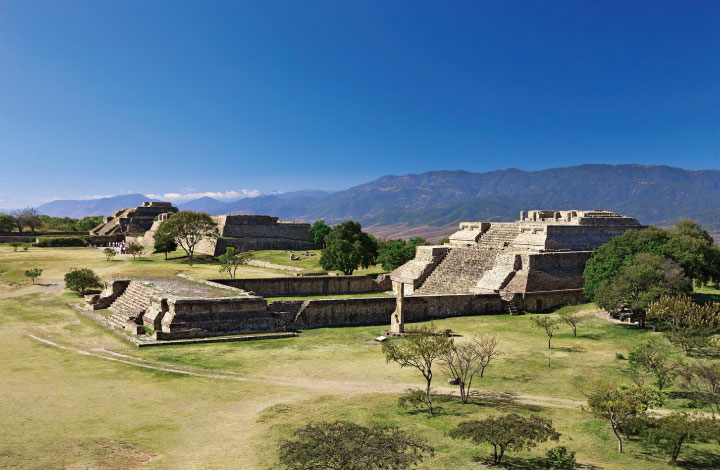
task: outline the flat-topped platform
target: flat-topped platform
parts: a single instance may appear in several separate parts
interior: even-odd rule
[[[144,278],[135,280],[143,285],[160,293],[170,295],[177,297],[210,298],[241,297],[251,297],[248,293],[240,289],[213,283],[179,277],[177,278]]]

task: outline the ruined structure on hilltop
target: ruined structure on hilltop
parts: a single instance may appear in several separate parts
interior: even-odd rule
[[[406,295],[481,294],[499,294],[503,298],[510,299],[517,295],[533,294],[535,305],[524,304],[525,308],[537,311],[556,305],[574,291],[581,298],[584,266],[595,248],[632,228],[641,228],[637,220],[603,210],[583,211],[576,210],[564,211],[533,210],[528,213],[521,212],[519,220],[513,223],[479,222],[462,222],[459,231],[450,236],[450,243],[443,246],[422,246],[417,248],[415,259],[395,270],[391,276],[394,282],[402,283]],[[548,293],[544,298],[540,293]]]
[[[240,251],[257,250],[308,250],[320,248],[314,242],[312,235],[309,231],[310,225],[305,223],[297,223],[280,221],[277,217],[265,215],[220,215],[212,218],[217,223],[220,237],[216,239],[205,239],[197,246],[197,251],[215,256],[224,254],[227,247],[234,247]]]
[[[91,235],[100,235],[125,234],[141,233],[145,232],[151,228],[156,217],[161,214],[178,212],[178,209],[172,206],[171,202],[143,202],[142,206],[131,208],[126,208],[115,211],[112,215],[104,217],[103,222],[96,227],[89,231]]]

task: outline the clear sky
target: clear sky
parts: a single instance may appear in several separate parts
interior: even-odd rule
[[[13,208],[50,200],[138,192],[146,194],[225,192],[236,194],[304,189],[342,189],[387,174],[405,174],[439,169],[481,171],[514,167],[529,170],[586,163],[646,163],[697,169],[720,168],[720,1],[465,1],[206,1],[0,0],[0,207]]]

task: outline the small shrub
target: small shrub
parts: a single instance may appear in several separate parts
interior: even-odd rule
[[[72,268],[69,272],[65,274],[64,279],[66,288],[82,296],[89,289],[97,287],[101,287],[101,282],[99,277],[89,268]]]
[[[18,247],[22,244],[21,243],[17,241],[12,241],[14,242],[10,242],[10,246],[14,247],[13,248],[13,251],[17,252]]]
[[[131,243],[126,249],[126,253],[132,255],[134,260],[135,258],[141,256],[144,250],[143,246],[140,245],[135,243]]]
[[[113,249],[108,247],[103,250],[103,254],[107,257],[106,258],[107,261],[111,261],[114,256],[116,256],[117,252]]]
[[[615,357],[619,360],[624,360],[626,359],[624,355],[622,353],[618,352],[616,352]]]
[[[407,393],[402,396],[398,399],[398,406],[405,409],[412,409],[418,411],[428,411],[431,417],[440,413],[443,409],[434,404],[438,396],[434,393],[427,393],[421,390],[408,390]]]
[[[577,466],[575,455],[575,451],[569,451],[565,446],[559,446],[546,450],[546,455],[549,468],[553,470],[574,470]]]
[[[32,280],[33,285],[34,284],[36,278],[41,276],[43,269],[33,268],[28,270],[24,271],[24,275]]]

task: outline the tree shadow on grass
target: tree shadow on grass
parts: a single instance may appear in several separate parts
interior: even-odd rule
[[[478,455],[473,457],[474,461],[488,467],[511,470],[525,470],[548,469],[549,467],[547,460],[540,457],[520,457],[509,455],[504,455],[502,461],[496,466],[494,465],[492,456],[488,455]]]
[[[570,347],[556,347],[552,349],[556,351],[569,352],[586,352],[586,349],[581,346],[572,346]]]
[[[470,397],[467,404],[476,407],[488,407],[497,410],[501,410],[507,412],[530,411],[538,412],[543,410],[541,406],[526,404],[517,402],[517,395],[513,393],[503,392],[481,391],[474,390],[470,392]]]
[[[187,257],[182,257],[180,263],[183,264],[188,264],[196,265],[194,264],[209,265],[218,265],[219,261],[215,257],[208,255],[201,255],[195,254],[193,257],[192,264]]]
[[[583,338],[597,341],[601,339],[601,335],[599,334],[591,334],[585,333],[587,334],[580,334],[576,337],[579,338]]]
[[[695,450],[694,454],[684,459],[681,452],[677,465],[678,467],[691,470],[703,470],[720,468],[720,453],[715,453],[704,451]]]

